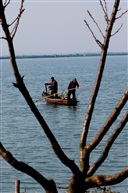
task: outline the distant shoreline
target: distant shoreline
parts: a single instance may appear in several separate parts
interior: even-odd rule
[[[95,56],[99,56],[102,54],[100,53],[80,53],[76,54],[57,54],[41,55],[17,55],[16,58],[17,59],[37,58],[53,58],[68,57],[86,57]],[[109,52],[107,55],[109,56],[122,55],[128,55],[128,52]],[[0,59],[8,59],[11,57],[7,56],[0,56]]]

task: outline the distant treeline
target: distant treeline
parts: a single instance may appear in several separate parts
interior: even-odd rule
[[[46,55],[17,55],[16,58],[19,59],[34,58],[50,58],[65,57],[81,57],[96,56],[100,56],[100,53],[79,53],[77,54],[60,54]],[[128,55],[128,52],[109,52],[107,55],[111,56],[116,55]],[[0,56],[0,59],[9,59],[9,56]]]

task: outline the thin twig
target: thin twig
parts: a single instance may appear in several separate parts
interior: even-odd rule
[[[6,40],[8,39],[4,37],[0,37],[0,39],[2,39]]]
[[[87,11],[89,15],[93,21],[96,25],[101,34],[103,38],[105,38],[98,24],[93,17],[89,11]]]
[[[19,14],[14,21],[10,24],[7,26],[9,27],[15,23],[18,19]],[[13,30],[12,29],[12,31],[13,31]],[[11,31],[11,33],[12,33],[12,32]]]
[[[123,25],[123,23],[122,23],[119,29],[113,34],[110,36],[113,36],[120,31]]]
[[[12,0],[8,0],[8,3],[7,0],[6,0],[4,4],[4,8],[6,8],[10,2]]]
[[[107,4],[105,0],[104,1],[105,6],[104,7],[101,0],[99,0],[100,2],[100,4],[105,15],[104,17],[108,25],[109,21],[107,8]]]
[[[104,1],[106,14],[108,15],[108,13],[107,4],[105,0]]]
[[[103,44],[98,40],[97,39],[90,27],[86,20],[83,21],[86,23],[86,24],[91,33],[92,33],[93,37],[98,45],[102,48],[103,46]]]
[[[22,0],[21,3],[20,12],[15,21],[16,21],[16,23],[11,33],[12,35],[12,39],[13,39],[15,35],[18,28],[19,23],[21,16],[25,9],[23,9],[23,6],[24,0]],[[14,23],[14,22],[13,21],[13,23]]]
[[[116,20],[120,18],[125,14],[128,12],[128,10],[127,10],[124,12],[119,16],[115,18]]]

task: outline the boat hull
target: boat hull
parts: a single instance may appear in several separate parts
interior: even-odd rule
[[[62,105],[76,106],[78,102],[78,101],[70,99],[71,100],[67,100],[67,98],[64,99],[60,97],[55,97],[51,96],[53,97],[47,96],[49,95],[44,92],[43,93],[43,96],[46,102],[49,103],[53,104]]]

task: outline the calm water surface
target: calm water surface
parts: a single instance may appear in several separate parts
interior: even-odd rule
[[[75,77],[78,81],[81,87],[77,92],[79,101],[78,106],[74,107],[49,105],[44,101],[38,102],[37,106],[67,156],[78,164],[79,164],[79,142],[83,124],[85,118],[87,107],[91,94],[98,69],[99,59],[98,55],[93,57],[55,58],[18,59],[17,63],[21,74],[24,78],[25,83],[34,101],[41,97],[41,94],[44,89],[44,83],[49,82],[51,75],[55,77],[59,84],[59,92],[67,88],[69,82]],[[1,62],[1,80],[0,127],[0,137],[2,142],[6,149],[12,153],[17,160],[22,161],[33,167],[47,178],[53,178],[56,182],[60,193],[64,193],[66,191],[60,187],[66,187],[71,176],[70,170],[64,166],[56,157],[43,131],[18,90],[12,86],[12,82],[15,82],[9,60],[7,59]],[[109,56],[107,59],[105,70],[95,109],[89,131],[88,141],[92,140],[107,119],[124,92],[127,86],[127,78],[128,56]],[[25,190],[29,193],[34,193],[35,191],[42,193],[43,191],[40,185],[35,182],[32,178],[23,173],[17,171],[8,164],[0,157],[0,193],[10,193],[14,192],[14,183],[17,179],[21,181],[21,193]],[[126,126],[112,147],[109,156],[97,173],[114,174],[125,168],[128,163],[127,137],[128,131]],[[91,163],[97,160],[107,139],[119,123],[127,108],[125,107],[116,121],[101,143],[96,149],[91,157]],[[118,185],[112,187],[113,190],[123,193],[127,191],[127,180]],[[83,87],[88,84],[90,86]]]

